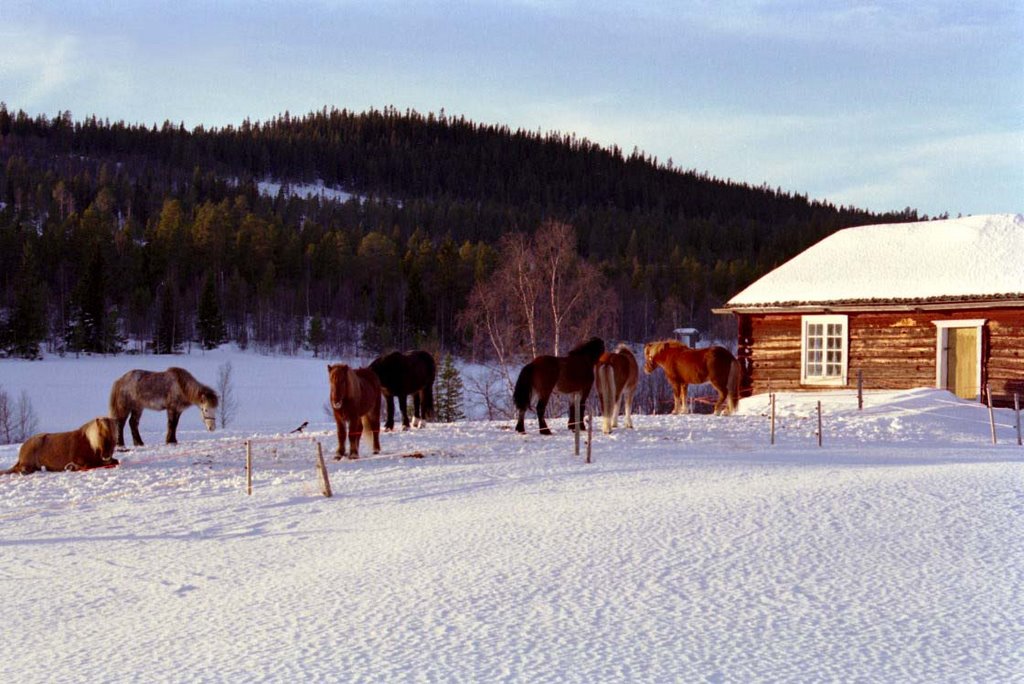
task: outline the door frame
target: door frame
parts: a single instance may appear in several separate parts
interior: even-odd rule
[[[982,396],[982,367],[983,331],[988,319],[954,319],[950,320],[931,321],[937,327],[936,344],[936,381],[935,386],[940,389],[951,389],[946,386],[946,377],[948,370],[948,331],[952,328],[975,328],[977,332],[976,337],[977,376],[975,381],[980,393],[974,398],[980,401]]]

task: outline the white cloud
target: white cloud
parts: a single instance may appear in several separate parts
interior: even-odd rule
[[[13,103],[23,108],[47,105],[54,96],[80,77],[81,59],[78,39],[69,35],[54,35],[22,26],[8,26],[0,30],[0,88]]]

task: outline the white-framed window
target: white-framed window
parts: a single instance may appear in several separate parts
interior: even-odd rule
[[[816,385],[832,385],[843,386],[847,384],[848,350],[848,315],[808,315],[802,317],[801,352],[801,384]]]

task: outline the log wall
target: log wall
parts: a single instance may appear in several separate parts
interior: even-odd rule
[[[897,313],[849,313],[848,364],[847,388],[856,388],[858,370],[863,371],[864,389],[901,389],[936,386],[936,349],[938,330],[932,322],[943,320],[986,319],[982,337],[982,384],[989,383],[996,405],[1012,405],[1014,391],[1024,397],[1024,310],[1008,309],[986,309],[965,311]],[[823,388],[800,384],[801,314],[740,314],[738,318],[738,351],[745,370],[743,385],[744,396],[766,392]]]

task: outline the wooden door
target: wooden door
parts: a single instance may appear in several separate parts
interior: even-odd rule
[[[978,367],[978,329],[973,327],[949,328],[947,332],[947,367],[946,388],[959,397],[967,399],[978,399],[980,395]]]

